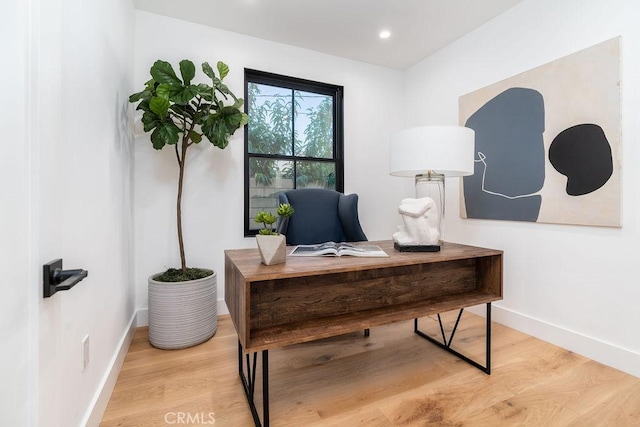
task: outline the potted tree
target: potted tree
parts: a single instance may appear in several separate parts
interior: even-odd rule
[[[206,341],[215,334],[217,327],[217,302],[216,273],[209,269],[189,268],[186,261],[183,237],[181,208],[187,151],[194,144],[198,144],[205,138],[220,149],[226,148],[230,137],[239,128],[248,122],[248,116],[241,110],[243,99],[236,97],[222,81],[229,72],[229,67],[221,61],[217,63],[218,75],[207,62],[202,64],[202,72],[211,79],[211,85],[204,83],[192,83],[197,71],[192,61],[182,60],[179,64],[180,78],[169,63],[158,59],[150,69],[151,79],[146,82],[143,90],[130,96],[129,102],[138,104],[136,109],[143,111],[142,120],[145,132],[151,132],[150,140],[156,151],[168,146],[173,147],[178,165],[178,183],[176,207],[178,242],[181,264],[180,268],[172,268],[162,273],[152,275],[149,279],[149,340],[155,347],[168,349],[185,348]]]

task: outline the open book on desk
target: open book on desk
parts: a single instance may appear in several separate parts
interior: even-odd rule
[[[379,247],[375,245],[357,244],[342,242],[343,243],[329,242],[312,245],[298,245],[290,252],[289,256],[345,256],[368,257],[388,257],[387,253]]]

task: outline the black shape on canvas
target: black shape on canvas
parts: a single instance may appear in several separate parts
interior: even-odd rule
[[[524,221],[537,221],[542,200],[541,195],[532,195],[543,188],[545,177],[545,159],[543,133],[545,129],[543,95],[534,89],[516,87],[507,89],[487,102],[469,117],[465,125],[476,132],[475,147],[476,158],[474,175],[464,177],[464,194],[467,217],[474,218]]]
[[[572,196],[579,196],[591,193],[602,187],[610,178],[613,172],[613,162],[611,148],[602,128],[596,124],[580,124],[564,130],[555,137],[549,149],[549,161],[557,171],[567,177],[566,193]]]

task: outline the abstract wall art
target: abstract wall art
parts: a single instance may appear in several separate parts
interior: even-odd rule
[[[620,137],[620,38],[618,37],[459,97],[460,124],[475,130],[475,172],[461,180],[461,217],[469,218],[617,227],[621,226]]]

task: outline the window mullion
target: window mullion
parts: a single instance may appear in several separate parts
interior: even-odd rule
[[[294,189],[297,188],[297,161],[296,142],[295,131],[296,133],[295,120],[295,90],[291,90],[292,98],[291,119],[292,127],[292,133],[291,137],[292,141],[291,151],[293,159],[293,185]]]

